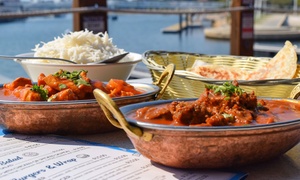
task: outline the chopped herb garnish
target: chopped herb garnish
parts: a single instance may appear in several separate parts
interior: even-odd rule
[[[59,89],[62,90],[66,88],[67,88],[66,84],[59,84]]]
[[[84,70],[70,72],[68,71],[61,70],[56,73],[52,75],[54,75],[54,76],[62,78],[71,80],[78,86],[83,84],[84,85],[90,86],[90,83],[86,81],[82,78],[80,74],[82,73],[80,72],[88,72]]]
[[[264,106],[260,103],[257,103],[257,107],[262,107]]]
[[[235,120],[234,119],[234,117],[230,114],[224,113],[222,114],[225,119],[229,119],[231,121]]]
[[[80,84],[85,85],[89,86],[90,84],[86,81],[83,79],[78,79],[77,81],[77,85],[82,85]]]
[[[48,98],[48,91],[47,90],[42,87],[44,86],[39,86],[35,84],[31,89],[31,90],[36,92],[39,93],[42,99],[43,100],[47,100]]]
[[[257,105],[257,109],[261,111],[265,111],[269,110],[267,107],[262,104],[258,102]]]
[[[234,93],[235,94],[239,96],[243,94],[242,93],[246,92],[241,88],[238,86],[233,85],[231,82],[227,82],[223,83],[223,85],[205,85],[205,88],[214,90],[214,93],[220,93],[225,96],[227,97],[231,97]]]

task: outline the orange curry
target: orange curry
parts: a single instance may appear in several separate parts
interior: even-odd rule
[[[75,100],[79,100],[90,99],[94,98],[93,94],[93,90],[97,88],[107,93],[110,97],[114,97],[131,96],[143,93],[140,91],[135,89],[133,86],[122,80],[112,79],[106,84],[103,82],[95,80],[94,81],[90,80],[87,76],[87,71],[82,70],[80,71],[76,71],[70,72],[61,70],[56,73],[46,76],[42,73],[39,75],[37,84],[33,84],[30,79],[22,77],[17,78],[13,82],[9,83],[3,85],[2,91],[5,96],[13,96],[22,101],[56,101]]]
[[[131,118],[141,121],[159,124],[186,126],[237,126],[253,124],[266,124],[300,118],[300,107],[299,103],[293,103],[286,100],[269,100],[257,99],[254,93],[247,93],[239,87],[237,82],[225,83],[223,85],[219,86],[212,85],[212,86],[207,85],[205,90],[196,101],[174,101],[170,103],[153,106],[145,107],[139,109],[130,115]]]

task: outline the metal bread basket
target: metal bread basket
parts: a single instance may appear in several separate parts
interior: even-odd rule
[[[233,67],[242,68],[248,70],[255,70],[266,64],[271,58],[265,57],[234,56],[205,55],[193,53],[181,52],[159,51],[148,51],[143,54],[143,63],[149,68],[153,81],[155,82],[168,64],[172,63],[176,65],[175,74],[161,99],[189,98],[198,97],[205,88],[205,84],[222,84],[224,80],[215,80],[203,78],[187,71],[188,68],[191,68],[196,60],[200,60],[211,64],[220,65],[225,65]],[[238,81],[240,86],[248,92],[254,91],[257,96],[268,97],[277,97],[284,98],[288,97],[292,90],[300,81],[300,67],[298,64],[295,76],[291,79],[276,79],[260,80],[242,81]]]

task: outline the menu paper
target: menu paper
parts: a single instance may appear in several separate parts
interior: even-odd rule
[[[159,180],[170,180],[174,179],[187,180],[236,180],[244,178],[248,175],[244,173],[238,173],[201,170],[191,170],[171,168],[154,163],[134,150],[126,149],[78,140],[75,140],[59,136],[41,136],[10,134],[4,134],[0,136],[0,179],[15,180],[33,180],[56,179],[60,180],[77,179],[83,180],[86,179],[90,180],[97,179],[109,180],[113,179],[128,180],[144,179]]]

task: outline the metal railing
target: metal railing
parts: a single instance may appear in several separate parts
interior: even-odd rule
[[[296,14],[300,13],[300,10],[291,10],[271,8],[264,8],[244,7],[240,7],[220,8],[198,9],[193,8],[189,9],[133,9],[118,9],[106,7],[79,7],[81,8],[58,9],[50,10],[34,11],[16,12],[4,13],[0,13],[0,19],[6,19],[21,18],[39,16],[57,15],[61,14],[76,13],[102,12],[113,13],[119,13],[142,14],[209,14],[229,12],[254,10],[269,13],[277,13]]]

